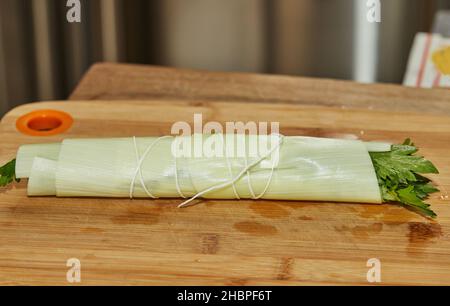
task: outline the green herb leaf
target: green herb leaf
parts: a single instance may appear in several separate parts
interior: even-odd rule
[[[16,178],[15,173],[15,165],[16,161],[14,158],[13,160],[4,165],[5,166],[0,167],[0,187],[6,186],[14,181],[18,182],[21,180]]]
[[[396,202],[408,207],[428,217],[434,218],[437,215],[430,209],[430,205],[423,201],[428,198],[431,193],[440,191],[432,185],[430,180],[420,174],[439,173],[435,166],[429,161],[420,156],[416,155],[418,149],[410,139],[406,139],[402,145],[393,145],[391,152],[371,152],[370,154],[377,176],[382,196],[384,202]]]

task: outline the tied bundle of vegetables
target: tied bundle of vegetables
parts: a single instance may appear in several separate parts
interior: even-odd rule
[[[274,146],[273,136],[234,135],[231,139],[226,134],[188,136],[191,145],[186,152],[194,152],[195,137],[200,137],[204,143],[212,140],[216,144],[222,144],[223,154],[210,156],[174,155],[173,148],[177,137],[120,138],[104,139],[68,139],[61,143],[25,145],[19,149],[16,159],[0,168],[0,185],[5,185],[22,178],[28,178],[28,196],[89,197],[182,197],[187,199],[180,206],[186,206],[198,197],[220,199],[258,199],[295,200],[374,203],[397,202],[428,217],[437,216],[424,201],[432,193],[438,191],[423,174],[439,172],[431,162],[416,154],[417,148],[408,139],[401,145],[334,139],[277,135]],[[266,144],[271,143],[271,148],[263,154],[250,155],[255,139]],[[244,154],[240,156],[235,145],[239,140],[245,144]]]

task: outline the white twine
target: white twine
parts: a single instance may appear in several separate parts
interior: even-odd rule
[[[141,166],[140,166],[143,160],[144,159],[140,159],[136,140],[136,137],[133,136],[133,141],[137,165],[133,178],[130,185],[129,197],[132,199],[133,198],[134,190],[135,183],[137,174],[139,173],[140,177],[140,181],[143,188],[149,197],[153,198],[157,198],[147,189],[143,179],[142,171],[141,170]]]
[[[228,171],[232,180],[233,177],[233,174],[231,164],[228,157],[226,148],[224,144],[225,144],[225,135],[222,134],[223,137],[219,138],[222,140],[222,145],[224,149],[224,154],[226,161],[228,169]],[[240,197],[237,191],[235,184],[235,182],[232,183],[232,188],[235,195],[237,199],[240,199]]]
[[[235,183],[245,174],[252,168],[261,162],[268,157],[272,155],[272,153],[280,147],[283,141],[284,137],[281,135],[279,135],[280,139],[277,145],[272,148],[269,152],[260,158],[249,165],[245,166],[244,168],[236,177],[229,181],[212,186],[196,194],[190,198],[179,205],[178,208],[188,207],[190,203],[196,199],[206,194],[216,190],[219,190]],[[265,187],[263,191],[257,198],[264,196],[269,186],[273,176],[274,170],[274,164],[273,162],[271,173],[268,182]]]
[[[251,180],[250,169],[257,165],[270,156],[282,145],[284,137],[279,134],[279,142],[269,152],[252,163],[248,164],[247,156],[244,157],[245,167],[238,175],[233,178],[232,175],[232,168],[225,149],[225,157],[229,172],[232,179],[226,182],[215,185],[199,192],[177,206],[180,208],[187,207],[194,200],[206,194],[232,185],[234,193],[237,199],[241,199],[237,191],[235,184],[245,173],[248,177],[248,186],[252,199],[260,199],[265,195],[270,185],[273,178],[275,166],[275,162],[272,162],[271,171],[267,182],[262,192],[257,197],[252,187]],[[136,178],[139,173],[139,179],[142,187],[148,196],[155,199],[156,197],[150,192],[145,184],[142,172],[142,166],[143,162],[157,143],[163,139],[168,138],[173,138],[173,136],[162,136],[157,139],[148,146],[141,157],[139,155],[136,137],[132,137],[134,147],[137,165],[130,186],[129,196],[132,200],[133,197],[136,179]],[[177,156],[174,156],[175,174],[174,173],[176,189],[182,199],[187,197],[183,193],[179,184],[177,160]],[[225,139],[221,138],[223,143]]]
[[[143,188],[147,195],[152,198],[158,198],[152,194],[151,193],[147,188],[144,181],[141,168],[142,168],[142,164],[145,159],[150,152],[157,143],[163,139],[167,138],[171,138],[174,136],[162,136],[157,139],[148,146],[141,157],[139,157],[139,154],[137,146],[136,137],[133,137],[133,141],[135,150],[135,152],[137,163],[136,169],[132,180],[130,186],[130,190],[129,194],[130,198],[133,198],[133,196],[135,185],[136,177],[138,173],[140,176],[140,181]],[[177,172],[177,169],[174,170]]]
[[[248,171],[246,172],[247,176],[247,182],[252,199],[255,199],[256,197],[252,186],[251,179],[250,171]],[[244,158],[244,164],[247,169],[248,166],[247,153],[246,155],[245,153]]]
[[[177,191],[182,198],[186,198],[186,196],[182,193],[181,188],[179,184],[178,173],[177,159],[176,154],[174,154],[174,158],[175,174],[175,183]],[[175,140],[176,142],[176,137]]]

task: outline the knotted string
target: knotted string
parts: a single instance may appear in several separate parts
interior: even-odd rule
[[[274,151],[278,149],[282,145],[284,137],[281,135],[279,135],[280,139],[276,146],[275,146],[266,154],[255,161],[249,165],[245,166],[243,170],[236,176],[232,180],[212,186],[196,194],[187,200],[181,203],[178,207],[181,208],[189,206],[190,203],[196,199],[204,195],[213,191],[219,190],[234,184],[236,182],[244,175],[249,172],[249,170],[273,154]],[[260,195],[254,198],[259,198],[263,197],[267,190],[271,182],[273,175],[275,166],[272,162],[271,173],[269,179],[263,191]]]
[[[173,136],[163,136],[158,138],[148,146],[140,158],[137,145],[136,137],[133,137],[133,141],[135,152],[136,159],[137,163],[136,169],[131,182],[130,186],[129,197],[133,198],[134,191],[136,178],[139,173],[140,178],[140,182],[142,187],[148,196],[152,198],[158,198],[152,194],[148,189],[145,184],[142,173],[142,166],[143,162],[147,156],[151,151],[157,143],[164,139],[169,138],[173,138]],[[185,198],[184,194],[182,193],[179,185],[178,176],[177,161],[176,156],[174,156],[175,162],[175,181],[176,187],[180,197]]]
[[[229,181],[212,186],[204,190],[199,192],[182,203],[178,207],[180,208],[189,206],[192,201],[206,194],[232,185],[233,190],[237,199],[241,199],[237,191],[235,184],[239,179],[246,174],[248,177],[248,182],[249,190],[253,199],[259,199],[263,197],[267,191],[271,183],[273,176],[276,163],[272,162],[270,175],[263,191],[257,196],[255,194],[251,184],[250,170],[255,166],[262,162],[265,159],[269,157],[282,145],[284,138],[285,137],[279,134],[279,142],[267,153],[249,165],[246,154],[244,159],[245,165],[244,169],[236,176]],[[137,165],[130,186],[129,197],[133,198],[136,179],[139,174],[140,184],[148,196],[155,199],[156,197],[150,192],[145,184],[142,172],[142,166],[143,162],[157,143],[166,138],[173,138],[173,136],[162,136],[157,139],[148,146],[141,157],[139,155],[136,137],[133,137],[133,142]],[[174,156],[175,174],[175,183],[177,191],[182,198],[186,198],[181,189],[178,177],[177,157]],[[232,168],[225,149],[225,157],[230,175],[232,176]],[[222,137],[222,144],[224,141]]]

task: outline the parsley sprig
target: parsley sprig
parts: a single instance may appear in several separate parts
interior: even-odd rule
[[[434,165],[423,157],[415,154],[418,150],[416,146],[412,143],[410,139],[406,139],[402,145],[393,145],[391,152],[371,152],[370,154],[377,176],[382,196],[384,202],[395,202],[420,213],[428,217],[435,218],[437,215],[430,209],[430,205],[424,202],[428,197],[432,193],[440,191],[432,185],[431,180],[421,175],[422,174],[439,173]]]
[[[14,158],[13,160],[4,165],[5,166],[0,167],[0,187],[2,187],[6,186],[14,181],[18,182],[21,180],[16,178],[15,173],[15,165],[16,161]]]

